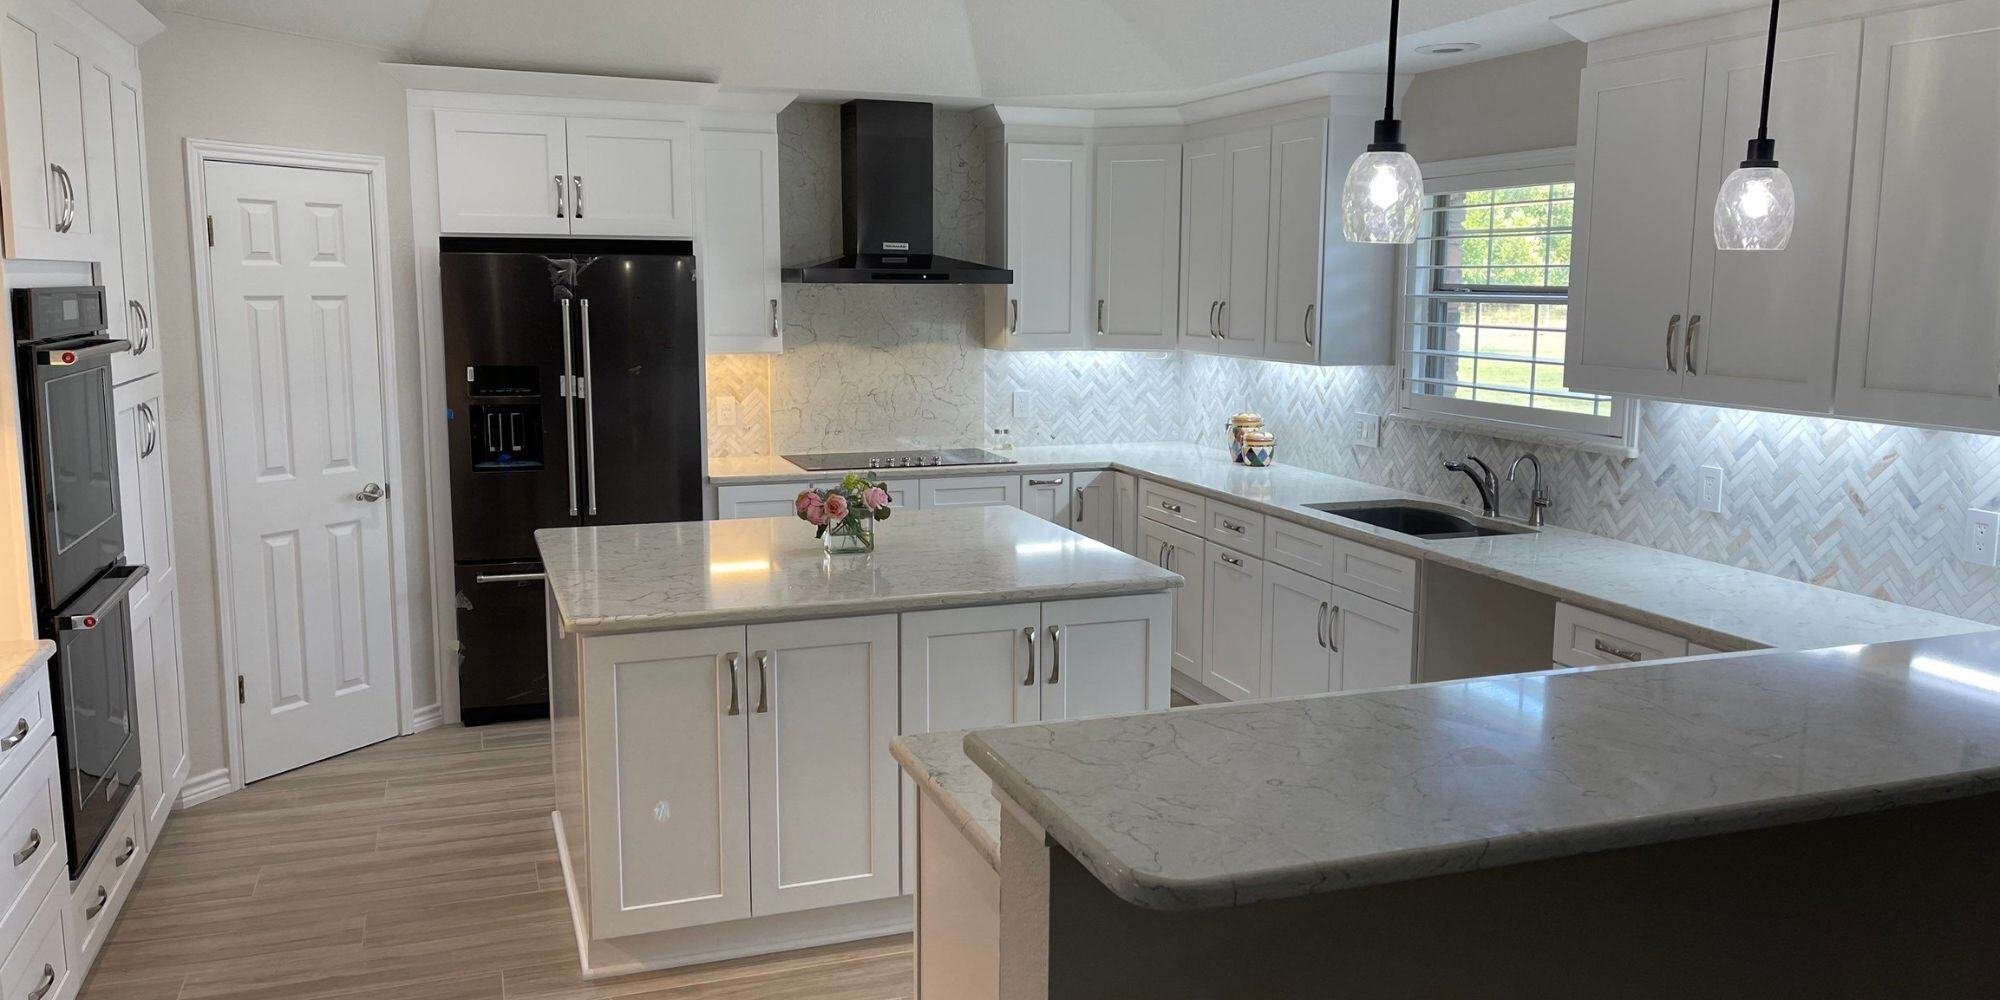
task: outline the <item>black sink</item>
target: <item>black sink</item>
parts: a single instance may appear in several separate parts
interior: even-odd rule
[[[1405,504],[1372,505],[1363,504],[1322,503],[1305,505],[1312,509],[1420,538],[1431,540],[1496,536],[1529,532],[1530,528],[1485,524],[1434,507]]]

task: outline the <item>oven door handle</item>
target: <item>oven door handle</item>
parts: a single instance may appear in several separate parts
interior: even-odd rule
[[[96,337],[87,337],[49,343],[34,348],[33,354],[36,365],[46,367],[67,367],[95,357],[129,351],[133,348],[128,340]]]
[[[95,590],[110,584],[110,592],[100,599],[88,611],[56,616],[56,625],[59,630],[91,630],[96,628],[117,603],[124,600],[136,584],[147,575],[148,569],[144,564],[113,567],[90,589]]]

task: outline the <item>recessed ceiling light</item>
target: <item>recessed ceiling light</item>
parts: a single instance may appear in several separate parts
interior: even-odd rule
[[[1481,47],[1479,43],[1473,42],[1444,42],[1416,46],[1415,51],[1419,53],[1430,55],[1442,55],[1459,54],[1474,51]]]

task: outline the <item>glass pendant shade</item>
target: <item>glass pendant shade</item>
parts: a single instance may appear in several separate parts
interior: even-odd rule
[[[1774,165],[1741,166],[1726,178],[1716,200],[1713,222],[1716,245],[1719,250],[1782,250],[1787,246],[1794,224],[1796,207],[1793,183],[1781,168]]]
[[[1380,244],[1410,244],[1416,240],[1423,198],[1422,176],[1417,163],[1408,153],[1400,150],[1370,150],[1356,159],[1348,172],[1342,194],[1343,235],[1350,242]]]

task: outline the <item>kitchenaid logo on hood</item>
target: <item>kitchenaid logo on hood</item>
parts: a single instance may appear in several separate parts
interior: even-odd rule
[[[880,249],[885,252],[896,251],[902,251],[906,252],[910,250],[910,244],[907,242],[883,242]]]

